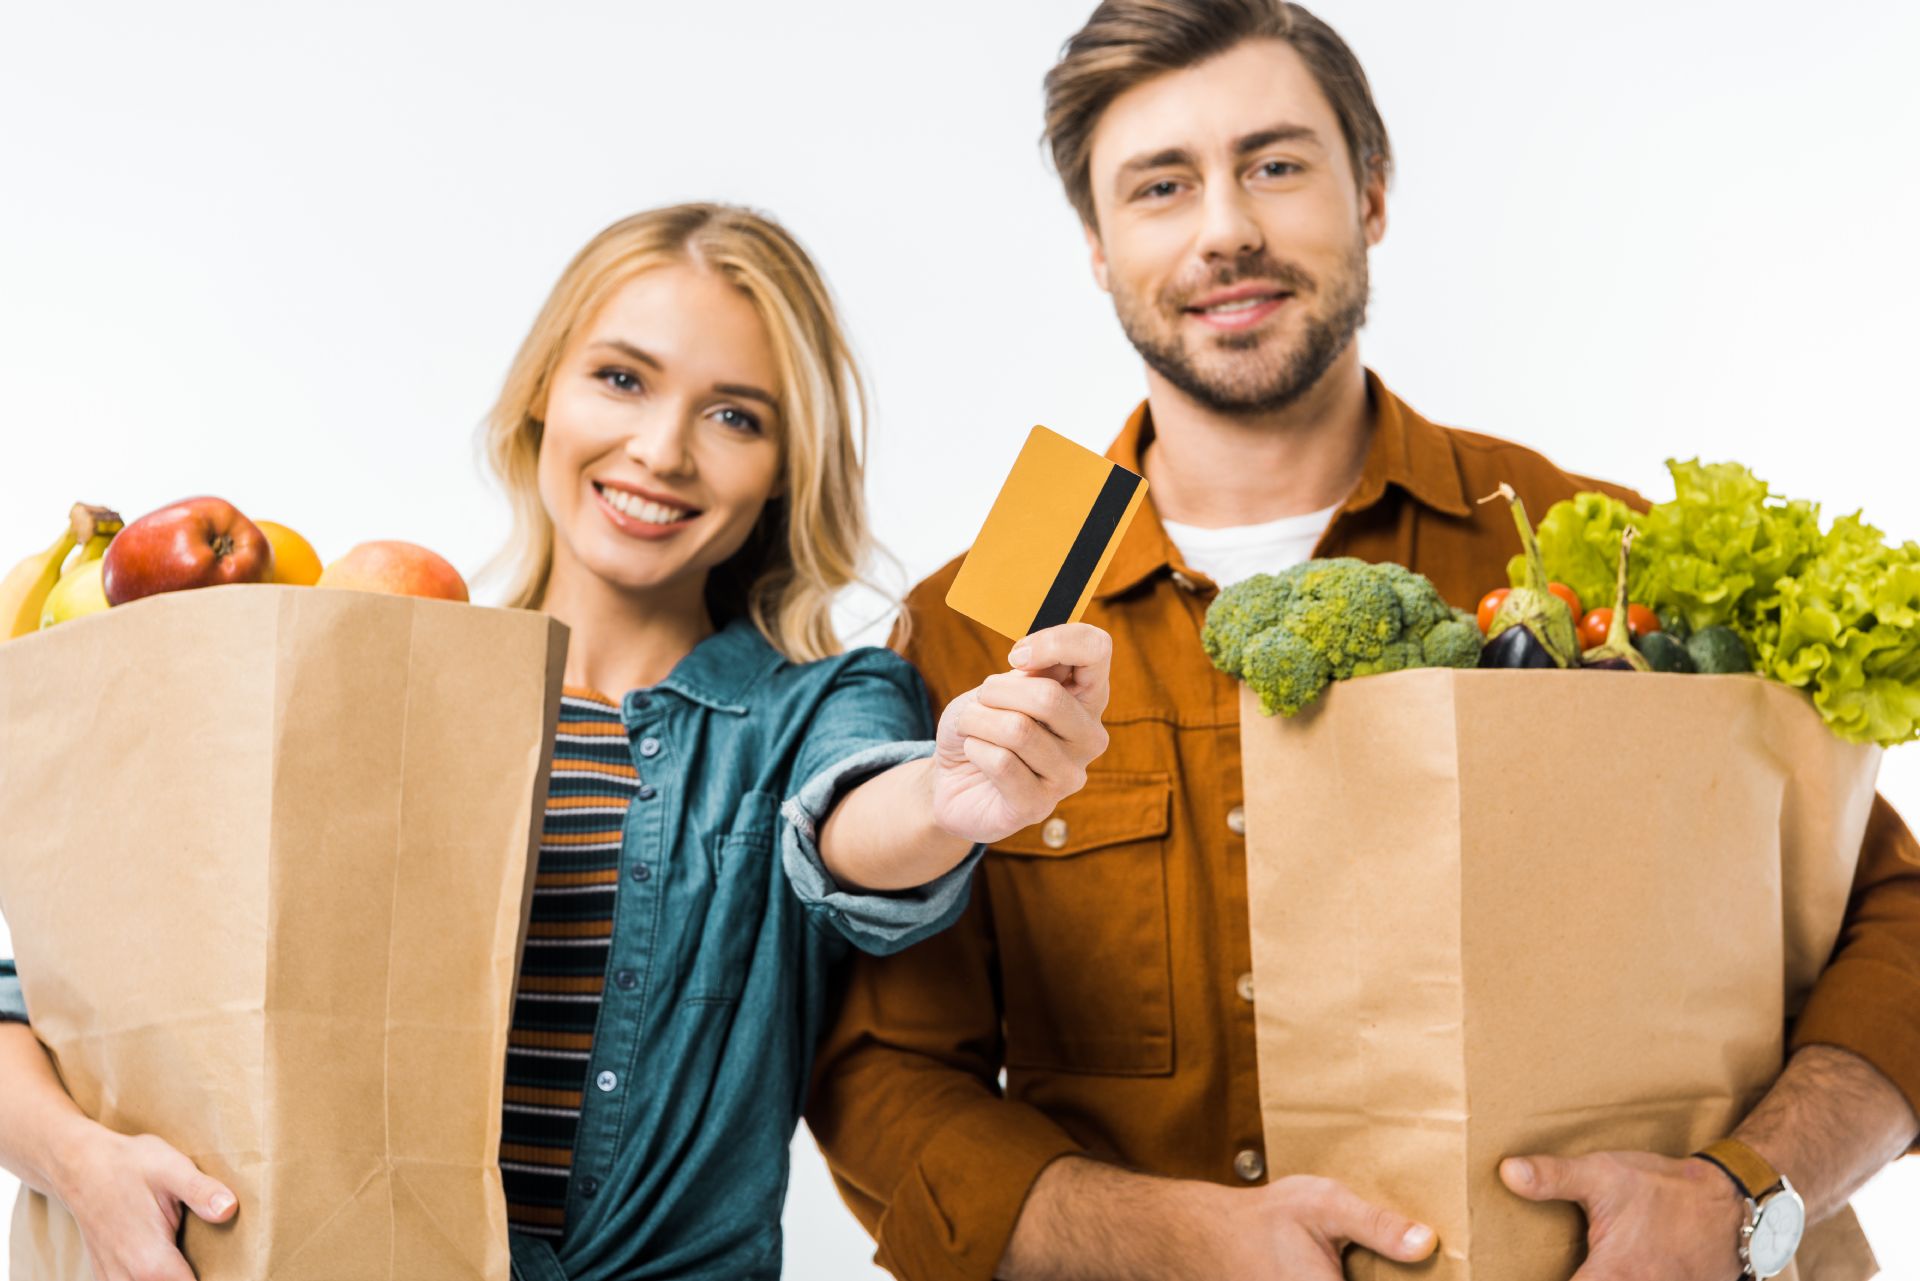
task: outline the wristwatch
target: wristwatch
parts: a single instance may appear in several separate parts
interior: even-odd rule
[[[1806,1221],[1804,1202],[1788,1180],[1747,1144],[1735,1139],[1723,1139],[1693,1154],[1719,1168],[1734,1184],[1746,1202],[1747,1214],[1738,1249],[1744,1276],[1764,1280],[1785,1271],[1801,1241]]]

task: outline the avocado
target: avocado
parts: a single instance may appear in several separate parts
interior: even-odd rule
[[[1753,664],[1744,642],[1736,632],[1726,626],[1713,626],[1695,632],[1686,642],[1686,649],[1697,670],[1705,674],[1736,674],[1753,672]]]
[[[1691,673],[1697,671],[1696,666],[1684,642],[1665,631],[1657,631],[1635,638],[1635,644],[1654,672]]]

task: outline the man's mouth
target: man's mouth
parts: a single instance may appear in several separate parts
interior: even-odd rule
[[[660,498],[602,482],[594,482],[594,489],[604,502],[616,512],[640,524],[664,528],[684,523],[700,515],[701,511],[665,501]]]
[[[1220,291],[1206,295],[1182,308],[1182,312],[1212,327],[1226,329],[1243,329],[1258,324],[1279,309],[1295,295],[1291,291],[1271,286],[1251,285]]]

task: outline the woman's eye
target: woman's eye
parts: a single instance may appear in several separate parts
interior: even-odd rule
[[[596,372],[595,377],[614,390],[625,393],[636,393],[643,389],[641,382],[634,374],[627,370],[615,368],[606,368]]]
[[[761,434],[762,426],[758,418],[750,413],[736,408],[728,407],[716,411],[715,417],[728,427],[750,434]]]

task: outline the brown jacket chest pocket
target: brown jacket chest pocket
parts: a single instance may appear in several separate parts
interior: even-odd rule
[[[994,846],[984,867],[1000,965],[1008,1067],[1116,1075],[1165,1075],[1173,1070],[1172,1005],[1165,848],[1169,824],[1170,782],[1167,774],[1095,772],[1081,792],[1061,803],[1052,817]]]

